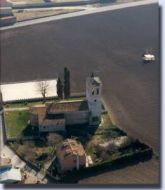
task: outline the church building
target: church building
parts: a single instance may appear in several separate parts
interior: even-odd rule
[[[101,96],[102,84],[99,78],[100,77],[96,77],[93,75],[89,76],[91,77],[87,77],[86,82],[86,98],[83,99],[85,100],[77,101],[71,101],[59,102],[47,103],[46,105],[34,106],[30,108],[30,124],[34,127],[38,126],[40,132],[48,132],[65,131],[65,126],[70,125],[77,125],[82,124],[93,125],[97,125],[100,123],[101,119]]]

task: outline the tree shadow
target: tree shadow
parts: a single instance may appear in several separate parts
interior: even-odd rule
[[[89,126],[88,124],[84,124],[82,125],[78,125],[66,126],[67,133],[65,134],[67,134],[67,138],[71,138],[73,137],[80,141],[84,146],[89,142],[90,138],[94,135],[96,131],[99,126]]]
[[[27,125],[27,127],[23,129],[22,133],[21,131],[21,136],[25,137],[38,136],[39,133],[38,128],[38,127],[33,128],[31,125]]]

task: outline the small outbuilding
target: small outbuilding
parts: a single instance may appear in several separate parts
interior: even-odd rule
[[[1,174],[0,179],[0,183],[8,183],[8,184],[20,182],[22,179],[22,177],[20,169],[17,169],[14,168],[10,169],[11,170],[5,172]]]

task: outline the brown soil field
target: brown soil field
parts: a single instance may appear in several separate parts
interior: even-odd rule
[[[140,163],[137,165],[133,166],[129,166],[126,168],[114,171],[108,172],[103,173],[96,176],[92,176],[81,180],[79,182],[80,185],[92,185],[96,184],[101,185],[106,184],[117,185],[120,187],[124,187],[128,185],[129,184],[133,186],[143,186],[148,185],[153,186],[158,183],[159,179],[159,174],[154,171],[154,169],[159,167],[157,162],[155,160],[151,160],[151,161],[144,163]]]
[[[159,51],[159,11],[158,4],[130,8],[71,18],[15,29],[3,31],[1,33],[1,78],[2,82],[12,82],[32,80],[40,78],[50,78],[62,76],[64,66],[67,66],[71,72],[71,86],[73,92],[85,91],[85,78],[93,71],[100,76],[103,83],[103,97],[114,122],[125,131],[134,137],[139,139],[152,147],[157,152],[159,152],[160,138],[160,74]],[[153,161],[144,163],[136,166],[113,172],[114,176],[119,172],[120,178],[116,179],[116,183],[122,182],[125,178],[127,184],[138,183],[152,183],[154,178],[154,183],[158,183],[158,178],[159,172],[158,161]],[[156,62],[151,64],[143,64],[141,58],[146,49],[152,50],[156,57]],[[93,178],[87,179],[87,183],[90,179],[93,181],[98,179],[103,180],[109,178],[110,181],[106,180],[105,183],[114,183],[111,179],[112,173],[106,173]],[[123,175],[125,171],[127,175]]]

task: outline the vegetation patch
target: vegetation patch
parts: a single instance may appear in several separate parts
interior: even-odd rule
[[[64,102],[69,101],[76,101],[83,100],[84,98],[84,96],[73,96],[71,97],[66,100],[65,99],[63,100],[59,100],[58,97],[51,98],[47,98],[45,102],[42,101],[44,100],[36,100],[38,99],[30,100],[22,100],[6,103],[4,103],[4,107],[5,109],[12,108],[20,108],[29,107],[41,104],[50,103],[56,101]]]
[[[63,136],[59,134],[55,133],[52,133],[45,136],[41,136],[40,139],[28,140],[20,140],[12,142],[9,143],[9,145],[17,154],[21,158],[26,161],[29,162],[44,172],[46,172],[50,165],[51,165],[53,158],[54,160],[56,150],[56,146],[63,141]]]
[[[29,117],[29,113],[26,109],[26,111],[6,111],[5,114],[5,125],[6,129],[7,137],[18,137],[23,131],[27,126],[28,124]]]

